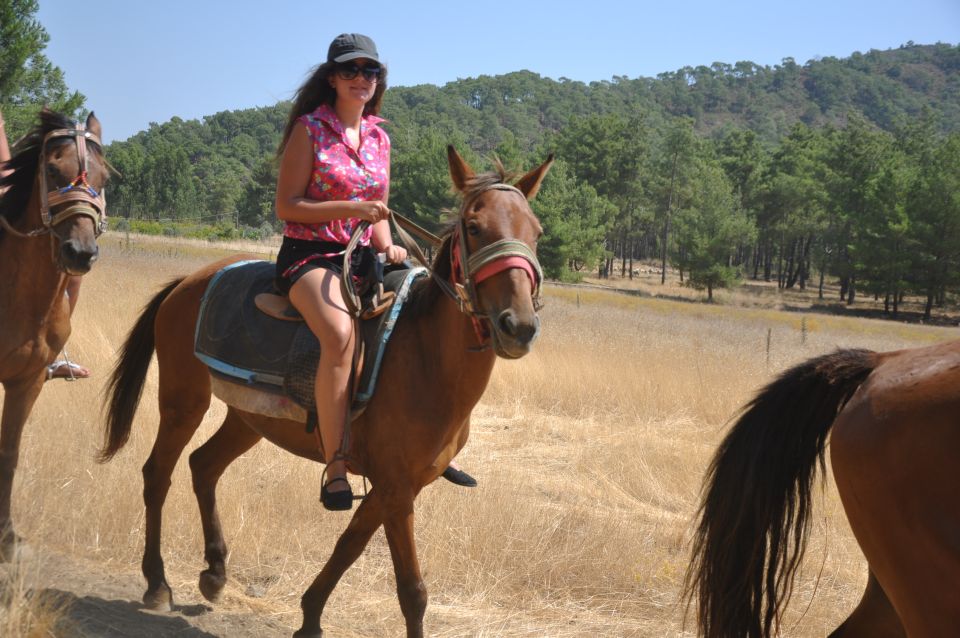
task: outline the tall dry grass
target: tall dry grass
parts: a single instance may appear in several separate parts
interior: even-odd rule
[[[803,336],[801,316],[766,309],[707,306],[566,289],[547,289],[542,336],[531,355],[517,362],[500,362],[472,423],[472,437],[459,460],[481,483],[472,491],[441,482],[426,488],[418,500],[416,532],[420,557],[431,598],[425,625],[433,636],[693,636],[678,597],[688,558],[688,541],[703,471],[730,418],[772,374],[798,361],[843,345],[888,350],[950,337],[948,330],[809,316]],[[104,241],[102,260],[84,282],[69,353],[95,372],[90,381],[48,383],[26,428],[13,510],[20,530],[42,552],[45,547],[96,561],[110,573],[138,571],[144,538],[140,470],[158,428],[156,373],[152,367],[129,446],[106,466],[92,460],[101,438],[100,392],[122,340],[142,306],[164,282],[221,256],[209,248],[111,238]],[[262,442],[228,469],[219,488],[219,506],[231,554],[228,566],[230,579],[221,608],[273,617],[292,629],[299,625],[299,596],[321,568],[348,516],[326,513],[317,502],[320,468]],[[823,636],[853,609],[865,583],[865,567],[830,481],[816,511],[815,533],[788,618],[785,636]],[[328,604],[323,626],[330,636],[402,636],[388,547],[381,531],[343,579]],[[177,603],[200,602],[195,580],[204,566],[200,524],[184,459],[177,468],[164,512],[163,554]],[[216,430],[226,410],[216,401],[183,458]],[[125,594],[137,601],[142,589]]]

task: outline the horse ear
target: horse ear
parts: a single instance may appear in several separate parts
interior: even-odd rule
[[[462,192],[465,190],[467,181],[474,176],[474,172],[458,153],[452,145],[448,145],[448,161],[451,177],[454,185],[457,191]]]
[[[100,139],[102,135],[102,131],[101,124],[92,111],[89,114],[85,125],[86,129],[95,135]]]
[[[555,156],[551,153],[545,162],[522,177],[515,185],[526,197],[529,200],[533,199],[539,190],[543,180],[552,164]]]

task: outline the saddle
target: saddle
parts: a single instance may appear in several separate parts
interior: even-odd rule
[[[396,292],[385,289],[383,281],[385,273],[385,254],[374,255],[371,251],[362,251],[359,255],[356,271],[363,274],[357,277],[359,285],[358,295],[361,305],[359,310],[360,320],[367,320],[378,316],[392,305]],[[290,302],[287,296],[265,292],[257,295],[254,300],[256,307],[268,315],[281,320],[290,321],[303,321],[302,316]]]
[[[283,297],[274,294],[275,263],[254,260],[234,263],[218,272],[212,279],[203,297],[195,335],[195,355],[208,366],[214,379],[213,393],[229,404],[254,413],[307,422],[310,414],[315,414],[314,382],[320,354],[319,342],[302,319]],[[359,336],[363,344],[363,353],[359,370],[354,370],[355,392],[351,408],[351,419],[359,416],[374,393],[383,353],[413,283],[427,273],[425,268],[398,269],[384,275],[380,299],[365,308]]]

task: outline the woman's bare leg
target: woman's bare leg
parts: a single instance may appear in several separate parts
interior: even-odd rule
[[[340,277],[334,272],[324,269],[314,269],[304,275],[292,286],[289,296],[292,303],[303,316],[311,330],[319,339],[321,350],[315,386],[315,395],[320,433],[327,465],[327,482],[347,475],[344,460],[332,460],[342,441],[348,398],[348,385],[352,362],[354,340],[352,320],[343,302],[340,287]],[[329,485],[328,491],[335,492],[349,489],[349,485],[342,480]]]

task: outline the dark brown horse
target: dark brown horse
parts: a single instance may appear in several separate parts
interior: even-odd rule
[[[458,218],[438,251],[432,277],[419,283],[399,320],[382,364],[379,389],[354,425],[347,457],[351,469],[368,477],[373,486],[352,517],[325,566],[302,597],[303,624],[296,636],[319,636],[322,609],[340,577],[359,556],[375,531],[383,524],[393,560],[399,600],[409,636],[422,636],[422,620],[427,600],[414,542],[414,499],[423,487],[438,477],[467,440],[471,412],[486,388],[496,357],[517,358],[527,353],[540,328],[534,302],[540,278],[527,275],[540,270],[533,252],[542,228],[526,202],[536,194],[553,158],[521,178],[514,187],[502,183],[503,175],[475,175],[451,147],[448,152],[451,176],[464,201]],[[161,512],[176,461],[201,422],[211,400],[211,380],[207,367],[194,356],[193,337],[202,297],[213,275],[237,257],[212,265],[184,279],[172,282],[153,298],[130,333],[113,376],[104,458],[110,458],[126,443],[154,349],[159,363],[159,398],[161,418],[156,443],[143,469],[146,512],[146,541],[142,568],[148,584],[143,600],[150,608],[169,608],[173,595],[166,581],[160,549]],[[208,568],[201,573],[199,586],[206,599],[215,600],[224,588],[226,548],[215,504],[215,486],[227,466],[264,437],[294,454],[320,462],[324,457],[313,434],[307,434],[302,423],[256,415],[229,405],[223,424],[213,437],[189,456],[194,485],[200,508]],[[529,262],[498,270],[496,264],[475,264],[472,259],[506,242],[529,253]],[[457,273],[477,273],[464,287],[464,298],[444,294],[465,281]],[[477,333],[475,322],[488,327],[489,339]],[[465,306],[473,306],[476,316],[462,312]],[[481,269],[491,274],[479,283]]]
[[[960,634],[960,346],[960,342],[886,353],[846,349],[805,362],[783,373],[752,400],[722,443],[708,471],[692,562],[687,576],[688,592],[696,596],[700,632],[709,638],[767,637],[776,632],[792,590],[792,582],[803,556],[810,523],[812,486],[818,462],[823,472],[825,446],[830,435],[832,467],[846,515],[869,564],[868,586],[858,606],[831,637],[945,637]]]
[[[70,316],[65,294],[67,276],[87,273],[99,255],[96,239],[101,230],[105,205],[101,194],[108,175],[99,140],[101,126],[91,112],[84,126],[71,124],[65,117],[44,110],[39,125],[14,147],[15,155],[5,167],[9,172],[0,182],[0,279],[0,382],[4,387],[3,415],[0,424],[0,557],[9,560],[19,543],[10,517],[11,493],[23,427],[44,384],[47,366],[56,358],[70,334]]]

